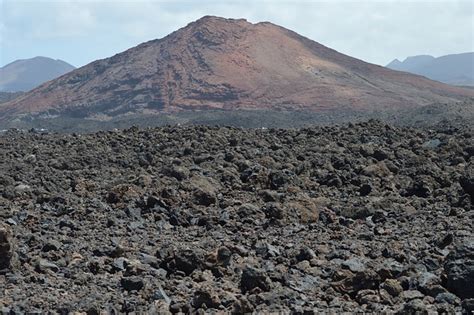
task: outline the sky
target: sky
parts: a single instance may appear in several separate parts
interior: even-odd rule
[[[66,61],[77,67],[82,66],[97,59],[105,58],[152,39],[161,38],[172,32],[205,15],[214,15],[231,18],[244,18],[253,23],[267,21],[283,26],[342,53],[376,64],[385,65],[395,58],[402,60],[409,56],[427,54],[435,56],[474,51],[474,0],[329,0],[321,1],[299,0],[177,0],[173,1],[149,0],[0,0],[0,67],[17,59],[45,56]]]

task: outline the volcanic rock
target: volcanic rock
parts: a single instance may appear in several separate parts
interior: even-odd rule
[[[381,288],[385,289],[389,294],[395,297],[399,295],[402,291],[403,293],[403,289],[401,285],[398,280],[392,279],[387,279],[381,284]]]
[[[52,272],[54,273],[59,271],[60,269],[57,265],[44,259],[39,259],[37,263],[36,264],[36,270],[43,273]]]
[[[125,277],[121,279],[121,284],[124,289],[128,291],[132,291],[133,290],[137,291],[142,289],[144,286],[143,280],[141,278],[137,277]]]
[[[445,270],[447,274],[447,288],[461,298],[474,298],[474,288],[472,284],[474,281],[474,240],[470,239],[463,243],[457,245],[447,258],[445,266]]]
[[[11,234],[8,227],[3,225],[0,225],[0,272],[4,272],[9,269],[11,265],[11,261],[13,253],[13,250],[11,242]]]
[[[271,281],[268,277],[263,271],[250,267],[246,267],[242,272],[240,284],[241,289],[243,293],[251,290],[255,288],[259,288],[264,291],[269,291],[271,288]]]
[[[0,310],[18,313],[83,313],[232,312],[281,313],[382,312],[392,313],[421,312],[459,313],[472,307],[470,288],[472,259],[473,203],[459,181],[470,172],[471,162],[452,163],[472,145],[473,131],[467,126],[422,129],[395,127],[374,120],[360,123],[334,126],[316,126],[298,129],[246,129],[231,127],[190,126],[170,126],[158,128],[136,128],[84,134],[72,134],[9,130],[0,134],[0,214],[2,225],[0,232],[0,293]],[[431,192],[425,195],[406,193],[418,182],[425,181]],[[435,149],[421,147],[428,139],[440,139],[444,144]],[[383,174],[369,175],[363,170],[374,164]],[[361,195],[360,188],[364,183],[373,187],[368,195]],[[379,149],[389,156],[380,162],[373,155]],[[180,167],[186,175],[178,178],[168,171]],[[200,202],[195,194],[202,190],[209,202]],[[340,178],[338,185],[326,185],[328,178]],[[25,192],[14,189],[21,184],[30,186]],[[140,163],[144,155],[151,155],[150,163]],[[24,158],[36,155],[36,163]]]

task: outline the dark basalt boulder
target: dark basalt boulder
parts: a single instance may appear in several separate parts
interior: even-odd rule
[[[465,299],[470,298],[474,298],[474,239],[470,239],[456,246],[452,252],[448,256],[444,267],[447,277],[447,288],[458,296]]]

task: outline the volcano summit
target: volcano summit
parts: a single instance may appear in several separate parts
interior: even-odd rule
[[[65,117],[107,119],[133,114],[175,113],[184,111],[217,109],[222,110],[278,110],[321,112],[328,110],[383,111],[389,109],[414,108],[430,104],[455,102],[474,95],[474,91],[447,85],[419,76],[391,70],[347,56],[277,25],[267,22],[253,24],[241,19],[227,19],[218,17],[206,16],[161,39],[149,41],[109,58],[98,60],[47,83],[17,99],[0,106],[0,121],[35,114],[44,114]]]

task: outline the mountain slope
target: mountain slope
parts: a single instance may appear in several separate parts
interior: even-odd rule
[[[61,60],[56,60],[45,57],[33,57],[35,58],[21,60],[17,60],[0,68],[0,92],[11,92],[28,91],[38,86],[43,83],[56,78],[75,69],[75,67]]]
[[[449,84],[456,85],[474,86],[474,52],[468,53],[446,55],[436,58],[429,56],[419,56],[409,57],[401,63],[397,58],[387,65],[388,68],[395,70],[404,71],[425,76],[431,79]]]
[[[417,76],[392,70],[349,57],[286,29],[268,22],[253,24],[246,21],[206,16],[161,39],[147,42],[109,58],[96,61],[43,85],[27,94],[0,106],[0,118],[9,119],[20,114],[33,113],[44,113],[74,117],[105,119],[132,113],[171,113],[186,110],[209,109],[256,109],[316,111],[329,110],[380,110],[425,105],[437,102],[450,102],[474,96],[474,91],[449,86]]]
[[[0,92],[0,103],[4,103],[14,99],[20,96],[24,92]]]

